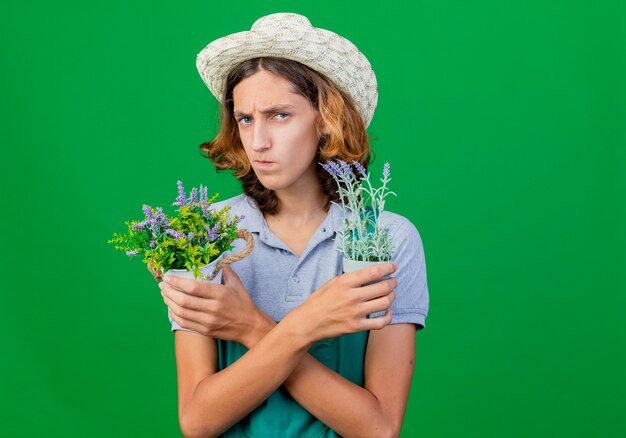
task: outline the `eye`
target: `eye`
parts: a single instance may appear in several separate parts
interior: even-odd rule
[[[238,124],[239,123],[243,120],[245,119],[249,119],[250,118],[246,116],[242,116],[244,117],[239,117],[241,118],[237,119]]]
[[[282,115],[289,116],[289,114],[287,113],[277,113],[277,115]]]

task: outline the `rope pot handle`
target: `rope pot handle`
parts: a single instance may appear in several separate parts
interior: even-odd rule
[[[254,247],[254,240],[250,232],[244,229],[238,229],[237,232],[237,237],[246,240],[247,243],[245,248],[241,252],[237,253],[225,258],[216,264],[212,271],[206,278],[208,280],[213,280],[217,275],[222,268],[228,265],[241,260],[248,256],[252,251]]]

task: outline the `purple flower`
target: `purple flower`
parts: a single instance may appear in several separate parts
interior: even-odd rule
[[[176,231],[172,229],[167,229],[166,232],[169,235],[177,239],[177,240],[185,237],[185,235]]]
[[[227,223],[227,226],[230,227],[230,226],[239,224],[245,217],[245,215],[240,215],[230,219]]]
[[[195,187],[191,189],[190,195],[190,199],[192,203],[194,203],[198,202],[197,199],[197,195],[198,193],[196,188]]]
[[[332,161],[328,163],[328,164],[331,170],[331,175],[336,176],[338,177],[342,175],[342,171],[338,164],[336,162]]]
[[[182,181],[178,180],[177,182],[179,195],[176,199],[176,202],[172,205],[176,205],[181,206],[185,205],[186,201],[185,191],[183,186]]]
[[[364,167],[357,161],[353,160],[353,163],[356,168],[363,177],[363,178],[367,178],[366,172]]]
[[[192,231],[188,233],[188,240],[194,239],[193,238],[195,234],[193,231]]]
[[[214,240],[218,238],[219,236],[218,231],[221,225],[221,220],[217,222],[213,228],[209,229],[209,227],[205,225],[205,229],[208,231],[207,238],[210,240]]]
[[[138,254],[138,250],[136,249],[131,251],[126,251],[126,255],[129,256],[133,256]]]
[[[348,178],[353,175],[353,171],[350,165],[349,164],[342,160],[338,160],[341,167],[342,175],[344,178]]]
[[[207,238],[209,241],[213,241],[214,240],[218,237],[215,233],[214,230],[210,229],[208,226],[204,226],[207,231]]]
[[[156,216],[155,220],[157,224],[159,224],[164,227],[169,227],[169,221],[168,221],[166,216],[163,212],[161,207],[158,207],[156,212]]]
[[[388,179],[390,172],[390,163],[388,162],[384,163],[383,176],[385,180]]]
[[[133,229],[140,230],[144,230],[145,224],[145,222],[141,222],[143,223],[133,224],[132,227]]]
[[[200,203],[204,203],[207,202],[208,199],[207,194],[207,187],[206,187],[201,184],[200,187]]]
[[[147,205],[143,205],[143,210],[146,216],[149,221],[153,219],[153,215],[151,207]]]
[[[150,247],[153,248],[156,246],[156,241],[154,240],[153,239],[150,243]]]
[[[336,176],[336,172],[335,171],[329,164],[319,163],[331,176]]]
[[[156,226],[155,222],[156,222],[154,215],[153,217],[153,212],[151,207],[145,204],[144,203],[143,210],[143,211],[147,219],[143,222],[144,225],[148,225],[150,230],[153,234],[157,234]]]

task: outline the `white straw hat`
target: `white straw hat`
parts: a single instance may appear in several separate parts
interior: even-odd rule
[[[228,73],[241,62],[248,59],[264,56],[281,57],[297,61],[327,76],[343,91],[349,94],[355,102],[367,128],[372,118],[377,104],[378,93],[376,78],[369,62],[353,43],[337,34],[325,29],[313,27],[305,16],[293,13],[274,13],[257,19],[249,31],[237,32],[212,41],[197,55],[196,66],[204,82],[215,97],[221,103]]]

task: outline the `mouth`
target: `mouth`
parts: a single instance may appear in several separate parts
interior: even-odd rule
[[[255,160],[256,165],[261,168],[268,168],[270,167],[275,163],[270,161]]]

